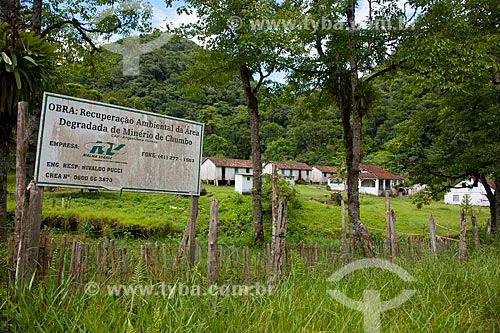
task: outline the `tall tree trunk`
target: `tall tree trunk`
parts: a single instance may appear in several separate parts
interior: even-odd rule
[[[8,141],[2,138],[0,141],[0,242],[6,242],[8,233],[7,218],[7,179],[8,167],[7,163],[9,154],[9,146]]]
[[[494,203],[495,211],[493,215],[491,221],[492,219],[491,225],[494,230],[493,232],[498,232],[498,226],[500,219],[500,180],[495,180],[495,186]]]
[[[488,182],[485,176],[480,176],[479,179],[485,189],[487,198],[488,198],[490,211],[491,223],[491,233],[497,233],[498,223],[500,220],[500,194],[499,192],[500,180],[494,180],[496,189],[494,193]]]
[[[252,160],[253,168],[253,189],[252,193],[253,215],[254,237],[254,244],[262,244],[264,241],[262,218],[262,205],[261,201],[262,185],[262,173],[261,152],[259,130],[258,100],[256,96],[256,92],[251,85],[251,74],[247,66],[244,64],[239,67],[240,73],[240,78],[242,82],[249,115],[249,119],[251,134]]]
[[[36,92],[32,97],[31,101],[33,102],[32,109],[29,115],[27,128],[28,132],[28,147],[26,155],[26,178],[28,182],[34,178],[35,167],[37,147],[38,135],[41,112],[41,104],[43,96],[40,92]],[[33,0],[32,28],[34,33],[37,35],[41,35],[42,19],[42,0]]]
[[[348,203],[348,221],[350,232],[351,244],[353,248],[361,246],[365,254],[371,256],[374,254],[374,248],[366,228],[361,222],[360,218],[359,195],[358,183],[360,170],[359,166],[361,158],[361,146],[362,112],[361,108],[356,107],[355,98],[356,92],[358,85],[358,79],[356,59],[356,48],[355,41],[353,40],[355,32],[355,11],[356,1],[351,1],[346,13],[348,22],[351,41],[349,47],[352,53],[347,75],[338,74],[338,100],[341,111],[344,136],[345,153],[347,172],[346,181],[347,185]]]
[[[34,33],[38,35],[41,33],[42,17],[42,0],[33,0],[33,5],[32,24],[32,28]]]

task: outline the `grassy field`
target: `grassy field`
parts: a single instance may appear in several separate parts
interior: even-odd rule
[[[354,300],[363,301],[366,289],[380,290],[380,301],[390,300],[406,289],[415,291],[414,295],[402,305],[381,313],[380,332],[500,332],[500,290],[497,286],[500,273],[500,239],[486,239],[479,253],[470,245],[466,259],[459,259],[455,250],[440,254],[438,258],[410,256],[395,259],[394,263],[405,269],[415,280],[407,283],[394,274],[378,268],[361,269],[334,283],[327,279],[340,268],[340,259],[323,261],[314,268],[307,268],[303,258],[292,249],[290,270],[283,279],[270,287],[251,282],[248,295],[233,287],[242,281],[240,265],[226,267],[218,276],[218,289],[207,289],[205,256],[200,266],[166,281],[144,274],[144,264],[136,264],[128,285],[119,288],[111,282],[98,284],[99,289],[95,294],[65,278],[61,287],[56,287],[56,260],[52,261],[49,278],[45,287],[34,284],[15,291],[0,287],[0,332],[299,332],[363,332],[364,315],[338,302],[329,295],[328,290],[338,290]],[[152,194],[106,192],[80,194],[77,190],[59,189],[54,192],[45,191],[43,220],[53,227],[51,236],[64,233],[72,237],[82,237],[91,242],[90,237],[105,236],[117,239],[116,246],[138,247],[146,242],[178,240],[188,218],[189,199],[181,196]],[[302,207],[289,210],[288,242],[315,241],[325,244],[338,243],[340,230],[340,207],[321,203],[328,195],[323,186],[298,185]],[[208,195],[200,198],[198,233],[205,249],[210,200],[216,196],[220,206],[219,244],[250,245],[252,238],[251,197],[234,194],[232,187],[207,187]],[[425,233],[428,215],[431,211],[440,225],[457,230],[460,207],[437,203],[418,209],[407,198],[393,198],[391,204],[397,215],[398,235]],[[361,199],[361,215],[372,236],[381,237],[385,224],[384,198],[363,195]],[[6,284],[6,260],[0,260],[0,285]],[[488,209],[476,209],[481,227],[486,223]],[[72,196],[71,209],[61,208],[61,198]],[[270,235],[270,215],[265,213],[266,234]],[[0,258],[6,258],[6,249],[0,245]],[[12,193],[9,198],[9,211],[14,210]],[[52,197],[55,192],[57,205],[52,208]],[[437,232],[445,235],[451,232],[441,228]],[[13,193],[11,176],[8,192]],[[250,248],[252,254],[262,249]],[[91,274],[89,280],[99,280]],[[97,272],[93,266],[90,273]]]
[[[491,247],[485,247],[481,253],[472,253],[466,260],[460,260],[454,255],[444,255],[436,259],[430,257],[410,260],[402,259],[394,261],[414,278],[414,282],[405,282],[396,275],[380,269],[365,269],[356,271],[338,282],[329,282],[327,277],[340,268],[338,260],[313,271],[305,271],[302,264],[294,258],[293,268],[289,275],[270,289],[265,285],[250,285],[248,295],[220,288],[224,281],[215,289],[208,289],[204,278],[195,268],[183,282],[169,281],[166,286],[159,281],[145,278],[139,269],[135,269],[132,286],[127,295],[124,290],[102,285],[98,291],[84,293],[84,287],[79,288],[69,282],[56,289],[50,279],[46,288],[34,287],[17,291],[16,297],[6,296],[6,290],[0,290],[0,332],[300,332],[363,332],[363,314],[343,305],[330,297],[327,290],[338,290],[354,300],[363,300],[364,291],[368,289],[379,290],[381,301],[392,299],[403,290],[414,290],[415,294],[403,305],[381,313],[381,332],[500,332],[500,289],[496,286],[500,272],[500,259],[499,243]]]
[[[58,189],[54,191],[46,191],[43,210],[44,222],[51,227],[60,227],[69,232],[79,231],[92,235],[93,231],[99,235],[106,234],[110,237],[122,235],[133,235],[138,234],[163,238],[168,237],[178,238],[188,218],[189,208],[189,199],[183,196],[156,194],[102,191],[98,193],[82,193],[74,189]],[[340,207],[323,203],[321,199],[330,197],[324,186],[314,185],[296,185],[301,199],[301,208],[289,210],[289,240],[293,242],[304,241],[328,242],[330,238],[338,238],[340,232],[341,220]],[[252,240],[252,229],[251,197],[237,194],[232,186],[206,186],[209,195],[200,197],[198,227],[201,238],[205,237],[208,226],[210,202],[214,196],[219,201],[220,213],[220,238],[237,244],[250,244]],[[413,205],[410,198],[391,198],[391,205],[397,215],[397,228],[400,235],[409,234],[421,235],[426,232],[429,213],[432,212],[437,223],[452,230],[438,227],[438,235],[456,235],[455,231],[459,229],[459,214],[461,207],[435,202],[420,209]],[[366,195],[360,198],[362,222],[369,228],[370,233],[377,237],[383,235],[385,226],[385,198]],[[485,226],[489,213],[488,208],[474,208],[480,228]],[[14,177],[9,177],[9,211],[13,212],[15,205]],[[270,212],[266,212],[264,216],[265,228],[269,236],[270,226]],[[71,207],[67,209],[61,207],[63,197],[71,197]],[[56,199],[56,205],[52,207],[53,195]]]

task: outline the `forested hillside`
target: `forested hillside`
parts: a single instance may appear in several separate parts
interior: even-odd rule
[[[139,76],[123,76],[121,57],[105,52],[88,58],[83,62],[69,67],[72,81],[56,88],[59,93],[106,102],[168,115],[200,121],[205,124],[204,155],[248,159],[251,155],[248,113],[244,105],[240,83],[237,78],[229,79],[225,85],[205,85],[201,87],[186,80],[185,75],[193,63],[196,52],[200,52],[195,43],[184,39],[175,39],[154,52],[141,56]],[[303,97],[290,97],[284,84],[277,83],[274,91],[264,91],[261,109],[261,141],[264,160],[302,161],[311,164],[341,164],[343,155],[342,132],[340,114],[333,105],[326,105],[321,101],[320,90],[316,95]],[[397,134],[397,125],[408,118],[414,111],[422,108],[421,96],[413,90],[411,81],[407,78],[392,78],[377,82],[378,94],[374,110],[366,116],[364,152],[365,161],[376,164],[397,172],[403,169],[394,154],[390,144]]]

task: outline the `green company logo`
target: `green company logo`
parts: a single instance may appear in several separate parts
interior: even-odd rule
[[[96,142],[88,143],[85,145],[88,150],[89,148],[89,153],[92,154],[111,156],[117,154],[121,155],[126,153],[125,149],[125,144],[118,144],[116,145],[115,143],[98,141]]]

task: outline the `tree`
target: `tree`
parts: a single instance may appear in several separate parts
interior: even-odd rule
[[[324,92],[321,96],[328,99],[336,105],[340,111],[342,121],[344,146],[347,172],[346,177],[348,192],[348,218],[352,243],[362,245],[366,253],[373,253],[373,248],[366,229],[361,222],[359,206],[358,178],[362,144],[362,119],[372,107],[376,95],[372,83],[376,77],[395,68],[392,64],[386,62],[391,50],[396,47],[401,36],[407,32],[405,25],[408,21],[405,11],[392,4],[368,2],[369,8],[368,17],[364,18],[364,27],[359,25],[360,20],[355,13],[360,1],[350,0],[345,2],[333,1],[290,1],[288,7],[297,21],[309,21],[316,22],[316,29],[307,29],[299,25],[294,32],[293,44],[305,46],[302,50],[293,49],[289,50],[293,57],[284,60],[293,73],[290,77],[296,90],[300,92],[320,89]]]
[[[276,2],[269,0],[208,1],[189,0],[184,2],[178,11],[186,13],[196,12],[198,21],[192,24],[186,24],[179,30],[184,36],[197,37],[207,52],[200,52],[197,64],[188,77],[189,83],[194,84],[210,81],[214,83],[223,82],[236,74],[240,79],[249,117],[253,171],[254,176],[252,196],[254,235],[254,242],[258,244],[264,241],[261,198],[262,188],[262,177],[261,148],[259,130],[260,117],[259,112],[259,94],[267,79],[276,68],[276,60],[280,52],[279,43],[283,40],[276,34],[271,33],[265,29],[250,29],[252,21],[268,19],[274,15],[278,6]],[[166,0],[167,5],[172,6],[173,0]]]
[[[417,86],[439,95],[439,100],[435,98],[435,107],[431,110],[425,108],[416,113],[401,129],[400,145],[402,154],[406,157],[409,173],[416,182],[426,183],[434,196],[465,178],[473,177],[476,181],[480,181],[486,189],[490,207],[493,231],[500,220],[500,193],[493,192],[487,180],[491,179],[498,189],[500,185],[500,174],[498,167],[500,151],[496,139],[500,123],[499,76],[500,52],[498,23],[500,18],[500,4],[493,0],[473,0],[465,2],[449,0],[430,4],[424,16],[416,23],[415,38],[405,41],[397,57],[401,61],[414,63],[410,71],[416,80]]]
[[[109,35],[113,33],[123,33],[146,27],[142,25],[143,19],[150,17],[150,12],[139,2],[120,3],[113,11],[106,5],[114,5],[114,0],[92,0],[84,3],[74,0],[66,0],[62,6],[60,1],[50,0],[45,3],[41,0],[35,0],[31,3],[14,0],[3,0],[0,12],[0,21],[2,28],[1,50],[2,54],[2,88],[1,92],[2,106],[0,112],[2,127],[0,150],[0,227],[5,227],[6,219],[6,161],[9,150],[9,139],[15,124],[15,102],[21,99],[32,102],[33,107],[29,121],[28,176],[33,176],[40,113],[39,102],[41,84],[49,81],[49,63],[55,60],[48,54],[52,51],[46,41],[57,41],[60,46],[58,50],[63,56],[60,61],[78,61],[83,52],[99,50],[94,39],[97,35]]]
[[[500,189],[500,173],[498,169],[500,162],[500,149],[497,138],[500,121],[500,86],[487,85],[471,94],[448,93],[444,96],[440,96],[440,101],[435,108],[421,111],[416,114],[400,127],[400,136],[396,139],[400,148],[398,153],[404,157],[407,166],[407,170],[413,182],[427,184],[427,190],[434,198],[438,198],[439,194],[465,179],[472,178],[477,182],[481,182],[485,188],[490,207],[492,230],[496,230],[500,215],[498,204],[500,196],[499,191],[492,190],[491,181],[495,184],[496,189]]]

